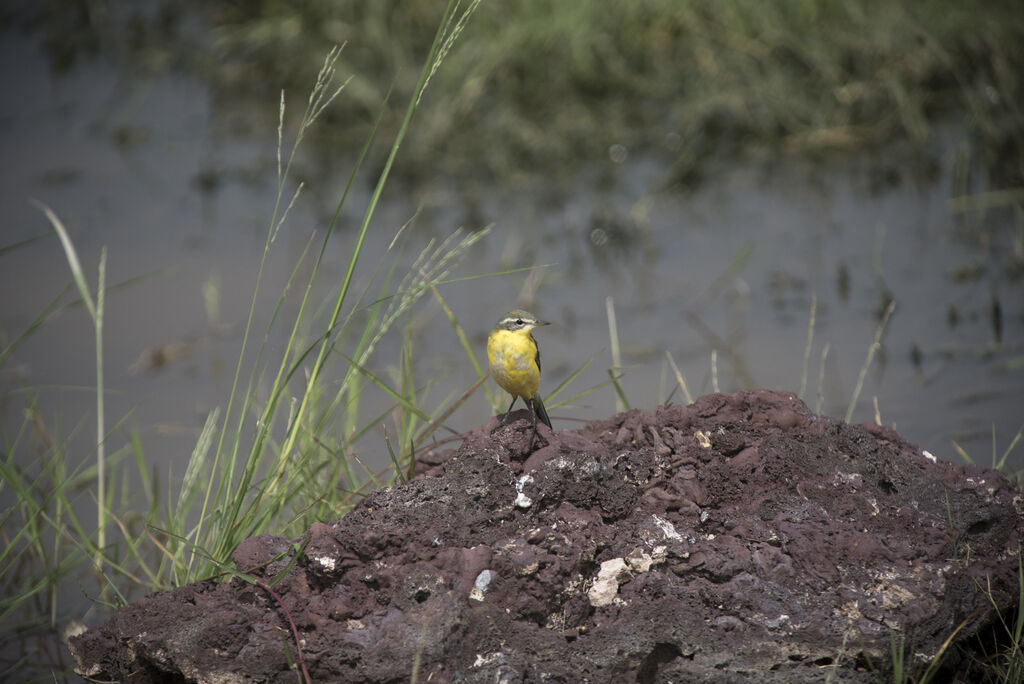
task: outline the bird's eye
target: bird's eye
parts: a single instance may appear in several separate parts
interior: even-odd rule
[[[521,319],[517,319],[516,322],[516,324],[521,325],[523,324],[523,320]]]

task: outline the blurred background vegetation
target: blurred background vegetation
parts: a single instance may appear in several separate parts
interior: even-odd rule
[[[507,0],[482,4],[429,90],[430,105],[415,123],[400,171],[408,181],[443,176],[460,180],[467,191],[533,174],[573,175],[586,160],[606,155],[612,146],[653,153],[672,164],[666,186],[689,189],[723,162],[794,155],[816,158],[834,152],[885,150],[879,178],[886,179],[886,166],[914,163],[927,174],[937,126],[949,123],[968,131],[961,148],[984,188],[1024,186],[1024,15],[1018,2],[991,0],[977,4],[944,0],[898,3],[871,0],[762,2],[706,0],[637,0],[633,2]],[[398,97],[410,94],[445,3],[428,0],[185,1],[112,4],[98,0],[47,0],[7,11],[6,22],[28,24],[43,32],[57,71],[112,45],[141,73],[178,68],[208,81],[221,112],[224,131],[243,133],[275,127],[277,114],[269,107],[282,87],[293,93],[307,92],[329,47],[350,42],[339,61],[339,74],[352,77],[345,96],[329,113],[332,122],[317,129],[326,165],[342,150],[359,148],[390,86]],[[394,129],[402,119],[397,107],[384,125]]]

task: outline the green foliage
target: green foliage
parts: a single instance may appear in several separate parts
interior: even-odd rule
[[[484,168],[507,177],[527,172],[573,173],[564,160],[602,158],[612,143],[660,150],[674,162],[675,182],[695,183],[724,152],[811,155],[886,145],[888,153],[924,151],[938,123],[961,120],[969,128],[972,154],[1014,188],[1024,183],[1024,91],[1018,75],[1024,71],[1024,17],[1015,2],[987,2],[983,10],[950,0],[915,3],[883,3],[859,0],[838,3],[677,0],[640,0],[633,2],[513,0],[483,4],[473,17],[474,29],[448,57],[449,68],[436,73],[431,109],[419,120],[403,172],[420,175],[448,171],[479,179]],[[330,114],[346,125],[324,127],[322,134],[357,146],[392,88],[402,96],[415,92],[421,58],[430,44],[444,5],[424,0],[261,2],[241,3],[214,0],[187,7],[204,15],[209,28],[190,34],[180,2],[164,4],[160,22],[141,20],[141,38],[123,48],[137,63],[163,65],[169,62],[206,76],[225,103],[235,108],[241,99],[264,104],[279,83],[306,84],[312,77],[313,57],[344,41],[359,42],[340,59],[338,70],[352,76],[345,102]],[[43,26],[64,27],[69,18],[41,13]],[[92,25],[98,33],[116,34],[108,18]],[[384,120],[384,130],[397,131],[401,117]]]

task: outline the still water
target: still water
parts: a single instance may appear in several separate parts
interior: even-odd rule
[[[1007,275],[1005,255],[1022,250],[1022,220],[1009,214],[984,217],[951,213],[953,153],[939,151],[939,171],[928,182],[898,177],[877,188],[874,159],[855,159],[824,168],[792,162],[731,167],[686,196],[665,190],[666,170],[654,160],[613,145],[604,159],[580,160],[576,180],[553,187],[543,178],[527,179],[466,204],[457,187],[442,185],[386,191],[369,236],[366,263],[375,266],[402,225],[406,264],[433,238],[494,225],[456,276],[543,264],[535,271],[448,285],[442,290],[462,324],[479,342],[502,311],[524,304],[556,324],[539,332],[548,390],[593,355],[595,361],[562,396],[604,381],[610,364],[607,299],[613,300],[622,355],[622,383],[633,406],[650,407],[665,399],[674,384],[664,354],[671,351],[694,394],[712,390],[712,350],[722,391],[754,386],[798,390],[806,373],[805,401],[835,416],[844,414],[889,296],[897,305],[854,411],[854,420],[880,418],[938,456],[956,460],[952,439],[983,461],[989,460],[993,426],[1000,453],[1024,421],[1021,333],[1024,302],[1020,280]],[[19,94],[2,105],[3,247],[41,236],[37,242],[0,252],[0,326],[7,341],[23,331],[71,281],[59,244],[32,199],[47,203],[67,225],[94,287],[101,248],[107,248],[108,285],[125,284],[108,295],[105,343],[108,416],[140,431],[147,454],[158,464],[183,463],[207,411],[224,405],[275,197],[275,131],[240,140],[216,130],[204,87],[180,75],[133,82],[112,65],[89,62],[60,78],[51,75],[40,49],[28,38],[7,36],[0,65]],[[24,398],[16,389],[35,387],[40,404],[59,415],[65,432],[90,423],[95,348],[87,313],[79,306],[48,320],[8,361],[2,373],[8,411]],[[311,232],[323,230],[346,181],[342,174],[306,179],[307,187],[278,238],[257,306],[256,330],[264,331],[274,303]],[[415,311],[417,366],[439,400],[472,384],[473,376],[439,307],[426,299]],[[372,177],[361,183],[329,255],[326,281],[336,282]],[[615,395],[607,388],[555,413],[580,420],[605,416],[616,410]],[[460,430],[478,425],[490,411],[482,397],[454,415],[449,424]],[[378,368],[396,362],[400,339],[386,339],[377,356]],[[817,302],[810,359],[804,360],[812,298]],[[154,349],[172,353],[168,364],[153,368]],[[214,310],[204,302],[216,292]]]
[[[926,181],[898,172],[878,183],[877,159],[855,158],[823,167],[792,161],[730,166],[687,195],[666,190],[667,169],[653,157],[613,144],[603,158],[572,160],[578,170],[554,188],[546,178],[523,178],[468,202],[458,187],[442,182],[387,190],[371,230],[356,291],[362,291],[402,226],[400,263],[408,264],[433,238],[493,226],[454,273],[457,277],[536,265],[532,271],[447,284],[441,291],[482,355],[486,332],[503,311],[523,305],[555,324],[536,332],[545,361],[542,391],[549,391],[587,360],[595,360],[561,396],[605,382],[611,365],[608,311],[613,306],[621,355],[621,385],[633,407],[650,408],[668,399],[683,401],[665,357],[670,351],[693,394],[755,387],[800,390],[809,405],[831,415],[844,415],[889,299],[896,304],[852,415],[857,422],[879,418],[939,458],[958,461],[954,440],[982,464],[1002,452],[1024,422],[1024,286],[1008,264],[1022,262],[1024,223],[1019,212],[955,213],[951,210],[958,129],[952,122],[936,152],[937,168]],[[13,94],[1,103],[0,334],[6,347],[72,282],[61,248],[32,199],[49,205],[68,227],[93,288],[101,250],[106,247],[109,291],[104,335],[110,452],[123,448],[137,431],[147,460],[165,482],[181,474],[208,411],[226,404],[275,197],[275,130],[240,138],[219,130],[205,87],[180,74],[134,80],[104,61],[80,64],[62,78],[52,75],[39,45],[26,36],[7,35],[0,47],[0,71]],[[61,307],[0,368],[4,431],[12,435],[31,396],[51,432],[67,440],[73,464],[90,459],[94,420],[95,352],[92,326],[83,307]],[[324,230],[346,181],[342,172],[307,175],[307,185],[274,246],[257,302],[254,330],[261,334],[311,232]],[[412,311],[418,381],[432,386],[425,405],[454,398],[476,380],[440,307],[427,297]],[[326,288],[340,277],[373,177],[362,180],[327,255]],[[558,430],[617,411],[616,394],[608,386],[551,413]],[[480,392],[446,422],[456,432],[479,426],[492,410]],[[384,338],[370,366],[382,374],[398,361],[402,340],[397,333]],[[387,463],[380,434],[362,441],[365,460]],[[283,349],[286,332],[275,329],[269,341],[271,353]],[[816,302],[813,338],[805,355],[812,302]],[[1024,447],[1008,460],[1012,469],[1024,468]],[[382,397],[367,401],[368,416],[389,403]]]

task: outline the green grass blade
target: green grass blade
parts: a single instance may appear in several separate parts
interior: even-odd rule
[[[807,386],[809,361],[813,346],[813,342],[817,308],[817,299],[816,294],[812,294],[809,317],[807,337],[802,361],[800,386],[797,394],[801,399],[805,399],[805,394]]]
[[[692,404],[693,400],[683,376],[675,362],[670,352],[666,350],[666,357],[672,369],[677,381],[677,385],[682,391],[687,404]]]
[[[1007,459],[1010,454],[1021,440],[1022,436],[1024,433],[1024,424],[1019,429],[1009,445],[1005,450],[1002,455],[996,463],[994,467],[998,470],[1002,470],[1005,466]]]
[[[881,341],[885,330],[895,308],[895,299],[889,302],[882,319],[877,329],[872,343],[869,347],[865,361],[859,373],[857,382],[844,418],[845,422],[849,423],[853,416],[857,401],[862,390],[865,378],[876,353],[881,347]]]
[[[621,407],[619,412],[628,410],[631,408],[630,404],[620,383],[619,380],[622,376],[616,376],[612,369],[608,369],[607,372],[609,376],[617,397],[617,404]]]
[[[560,393],[580,375],[604,350],[599,350],[589,358],[579,367],[559,384],[556,387],[552,392],[550,392],[545,400],[545,405],[552,409],[563,405],[567,402],[554,402],[555,397]]]
[[[966,464],[975,465],[974,461],[966,451],[959,443],[954,440],[953,443],[954,448]]]

